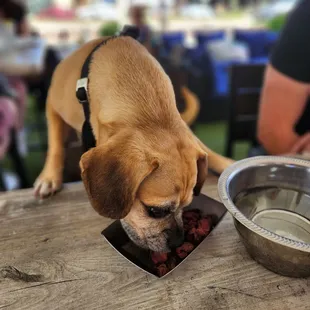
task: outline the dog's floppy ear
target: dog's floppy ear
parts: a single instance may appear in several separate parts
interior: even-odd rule
[[[100,215],[114,219],[120,219],[125,217],[130,211],[136,197],[136,194],[141,183],[150,173],[158,167],[158,161],[148,156],[142,151],[135,148],[130,148],[127,141],[116,141],[108,142],[104,145],[98,146],[90,150],[82,156],[80,163],[82,179],[91,203],[93,207]]]
[[[197,179],[196,184],[194,188],[194,195],[197,196],[199,195],[203,185],[206,179],[208,171],[208,165],[207,154],[203,152],[200,152],[197,161]]]

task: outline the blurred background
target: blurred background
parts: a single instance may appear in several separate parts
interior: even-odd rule
[[[152,0],[146,1],[118,0],[1,0],[0,9],[0,189],[8,190],[31,187],[43,166],[47,149],[45,110],[45,101],[53,72],[58,63],[85,42],[98,37],[116,34],[126,24],[136,24],[141,30],[140,40],[158,60],[171,78],[175,89],[178,109],[182,112],[188,108],[187,98],[181,90],[185,87],[197,96],[197,112],[188,122],[199,138],[211,148],[222,154],[238,159],[250,156],[257,145],[256,136],[257,110],[264,69],[271,51],[281,31],[287,15],[298,1],[290,0],[274,0],[270,1],[256,0]],[[70,139],[66,145],[67,151],[65,174],[65,181],[72,182],[80,179],[77,164],[80,154],[80,144],[73,131]]]

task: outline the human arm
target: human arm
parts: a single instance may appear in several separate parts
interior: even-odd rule
[[[302,0],[290,15],[271,56],[271,62],[267,67],[264,84],[262,92],[258,123],[258,139],[268,152],[275,155],[290,152],[302,137],[296,131],[296,125],[300,118],[304,114],[307,100],[309,98],[310,82],[310,43],[309,39],[310,35],[310,1],[306,0]]]
[[[262,144],[269,154],[275,155],[289,153],[301,137],[295,132],[294,127],[304,110],[309,93],[310,85],[306,83],[300,82],[288,77],[269,65],[266,71],[264,85],[262,93],[261,100],[258,123],[258,138],[261,144]]]

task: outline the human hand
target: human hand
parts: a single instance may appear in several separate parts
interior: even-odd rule
[[[310,153],[310,132],[307,133],[300,137],[291,150],[291,152],[289,153],[298,154]]]

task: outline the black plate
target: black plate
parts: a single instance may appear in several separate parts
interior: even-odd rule
[[[157,277],[158,277],[154,269],[154,265],[151,260],[150,253],[149,251],[142,249],[134,244],[129,238],[126,233],[123,229],[119,219],[110,225],[104,230],[103,229],[102,234],[108,243],[119,253],[129,261],[136,266],[144,271]],[[208,215],[212,215],[212,220],[213,226],[211,231],[216,227],[226,212],[226,208],[222,204],[215,200],[206,196],[201,194],[200,196],[194,198],[192,204],[183,210],[197,209],[201,210],[202,216]],[[198,246],[173,269],[164,276],[166,276],[172,271],[176,268],[188,257],[197,250]],[[207,236],[205,239],[209,237]],[[203,240],[201,243],[205,241]]]

